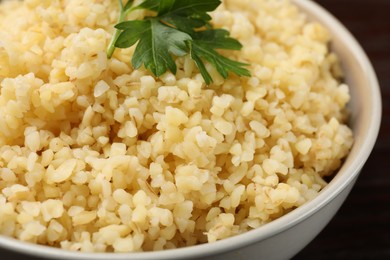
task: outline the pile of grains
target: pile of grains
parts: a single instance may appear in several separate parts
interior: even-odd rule
[[[345,107],[350,98],[348,87],[340,82],[341,75],[337,57],[328,50],[329,34],[321,25],[307,21],[305,15],[287,0],[227,0],[212,14],[214,26],[228,29],[244,46],[241,51],[225,51],[224,55],[250,64],[251,78],[238,78],[233,75],[225,81],[210,65],[215,84],[206,86],[194,63],[187,57],[177,59],[178,71],[176,75],[168,73],[157,79],[144,69],[133,70],[129,62],[135,47],[116,51],[113,58],[108,60],[105,52],[118,16],[117,1],[87,0],[7,0],[0,3],[0,234],[25,241],[84,252],[119,252],[160,250],[211,242],[233,236],[261,226],[285,214],[317,196],[326,183],[324,177],[333,174],[338,169],[353,143],[352,131],[345,125],[347,118]],[[144,11],[136,11],[133,18],[142,18]]]

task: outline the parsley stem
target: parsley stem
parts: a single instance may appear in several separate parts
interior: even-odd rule
[[[117,29],[116,30],[110,42],[109,46],[107,50],[107,56],[109,60],[112,57],[115,50],[116,49],[115,44],[121,33],[121,30]],[[121,0],[119,0],[120,6],[120,14],[119,16],[118,23],[124,22],[127,15],[127,12],[124,11],[123,5]]]

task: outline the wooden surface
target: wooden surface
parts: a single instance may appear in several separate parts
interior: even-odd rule
[[[383,104],[383,116],[381,129],[378,141],[353,190],[336,216],[318,237],[300,253],[293,260],[309,259],[390,259],[390,102],[390,0],[316,0],[323,6],[336,16],[357,38],[373,63],[379,79],[381,87]]]
[[[368,54],[374,65],[380,81],[383,100],[383,117],[381,130],[378,142],[369,160],[364,168],[356,185],[345,203],[336,216],[319,236],[300,253],[293,260],[308,259],[390,259],[390,104],[386,101],[390,99],[390,0],[316,0],[342,21],[360,42]],[[1,259],[19,259],[17,255],[6,252],[0,250]],[[23,258],[27,260],[36,258]]]

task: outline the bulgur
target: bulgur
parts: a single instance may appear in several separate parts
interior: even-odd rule
[[[212,14],[214,26],[228,29],[244,46],[241,51],[225,51],[225,55],[250,64],[252,77],[222,79],[212,66],[207,67],[214,79],[213,85],[207,87],[190,57],[177,58],[178,73],[174,75],[168,72],[158,79],[144,69],[134,70],[128,62],[135,48],[117,50],[109,61],[105,53],[118,13],[116,1],[83,0],[25,1],[7,0],[0,5],[0,234],[35,243],[86,252],[123,252],[157,250],[187,246],[219,240],[259,227],[289,212],[315,197],[327,183],[323,178],[331,175],[338,169],[353,143],[352,132],[345,123],[347,119],[346,106],[349,100],[348,86],[340,82],[341,72],[336,55],[329,50],[330,35],[320,24],[310,21],[288,0],[227,0]],[[143,17],[143,11],[136,11],[133,18]]]

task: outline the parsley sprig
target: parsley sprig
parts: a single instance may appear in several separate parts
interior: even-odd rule
[[[120,8],[119,23],[115,26],[116,30],[106,53],[110,59],[116,47],[121,48],[128,48],[138,43],[131,61],[134,68],[138,69],[143,65],[157,77],[169,70],[176,75],[177,68],[173,55],[179,57],[190,55],[199,69],[206,83],[210,84],[214,81],[206,68],[205,60],[215,67],[222,77],[227,78],[230,72],[240,76],[250,76],[250,72],[245,68],[248,64],[236,61],[223,56],[216,50],[240,50],[243,46],[235,39],[231,38],[229,32],[223,29],[213,29],[210,23],[212,17],[207,13],[213,11],[221,4],[221,0],[146,0],[136,6],[133,0],[128,0],[125,5],[121,0],[118,0]],[[139,9],[151,10],[154,15],[146,17],[142,20],[134,20],[126,21],[127,14]]]

